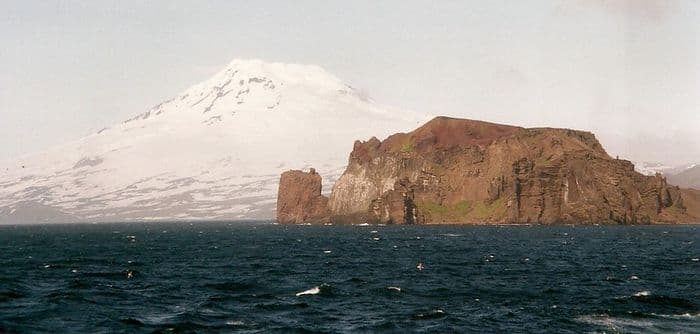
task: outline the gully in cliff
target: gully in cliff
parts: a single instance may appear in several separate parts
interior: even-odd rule
[[[541,128],[525,128],[464,119],[437,117],[412,132],[394,134],[383,141],[373,138],[365,142],[356,141],[346,170],[333,188],[329,199],[321,195],[321,177],[312,169],[309,173],[289,171],[282,174],[278,196],[277,220],[281,223],[382,223],[405,224],[441,223],[482,224],[516,223],[559,224],[627,224],[680,223],[696,221],[700,215],[697,204],[698,198],[687,191],[668,184],[662,176],[646,176],[636,172],[631,162],[610,157],[592,133],[567,129]]]

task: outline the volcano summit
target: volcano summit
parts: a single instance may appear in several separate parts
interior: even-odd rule
[[[284,170],[317,166],[325,171],[324,178],[330,182],[339,176],[347,162],[345,153],[357,136],[384,135],[419,124],[423,119],[405,112],[398,113],[379,106],[373,100],[318,66],[272,63],[255,60],[234,60],[217,74],[143,113],[74,142],[49,150],[0,163],[0,222],[104,221],[274,218],[275,196],[279,173]]]

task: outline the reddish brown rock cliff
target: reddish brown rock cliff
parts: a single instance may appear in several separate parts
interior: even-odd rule
[[[662,176],[645,176],[634,171],[633,163],[609,157],[592,133],[563,129],[539,128],[530,129],[470,120],[438,117],[412,132],[393,135],[383,141],[373,138],[366,142],[355,142],[347,169],[334,186],[328,202],[320,194],[320,177],[312,181],[308,175],[292,177],[299,174],[282,175],[278,207],[278,221],[285,222],[319,221],[324,217],[334,222],[374,222],[404,224],[447,223],[486,224],[490,223],[587,224],[635,224],[696,222],[700,217],[697,194],[668,185]],[[684,205],[684,196],[691,197],[689,208]]]
[[[687,214],[693,218],[690,220],[697,223],[700,222],[700,190],[694,189],[681,189],[681,193],[683,205],[686,209]]]
[[[669,186],[663,177],[647,177],[635,172],[629,161],[609,157],[593,134],[575,130],[542,128],[529,129],[470,120],[438,117],[412,132],[393,135],[381,142],[374,137],[366,142],[356,142],[346,171],[334,186],[329,203],[332,214],[339,216],[364,212],[365,219],[393,223],[543,223],[609,223],[632,224],[688,221],[679,188]]]
[[[277,204],[277,222],[284,224],[295,224],[307,222],[317,222],[328,217],[327,198],[321,195],[322,186],[321,177],[313,168],[307,173],[296,170],[291,170],[283,173],[280,179]]]

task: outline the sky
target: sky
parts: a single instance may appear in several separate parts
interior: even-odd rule
[[[372,96],[380,104],[432,115],[449,115],[531,127],[566,127],[594,132],[611,154],[635,161],[650,161],[676,165],[700,161],[700,1],[660,0],[402,1],[130,1],[0,1],[0,161],[40,150],[79,138],[140,113],[214,74],[235,58],[318,65]]]

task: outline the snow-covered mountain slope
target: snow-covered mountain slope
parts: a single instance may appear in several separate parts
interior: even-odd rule
[[[672,175],[680,173],[684,171],[692,168],[696,166],[696,164],[674,165],[670,165],[661,163],[653,162],[634,162],[635,170],[640,173],[645,175],[649,175],[653,176],[657,173],[665,175]]]
[[[91,221],[170,219],[208,219],[273,218],[278,178],[283,170],[314,167],[323,174],[325,183],[329,185],[342,173],[355,139],[365,140],[372,136],[383,137],[398,131],[409,131],[428,118],[409,113],[390,111],[317,66],[271,63],[254,60],[234,60],[224,69],[209,79],[131,119],[71,143],[40,153],[0,163],[0,221],[22,216],[18,210],[40,207],[61,217]]]
[[[691,188],[700,190],[700,165],[694,164],[687,168],[681,172],[668,176],[668,182],[672,184],[677,185],[684,188]]]

